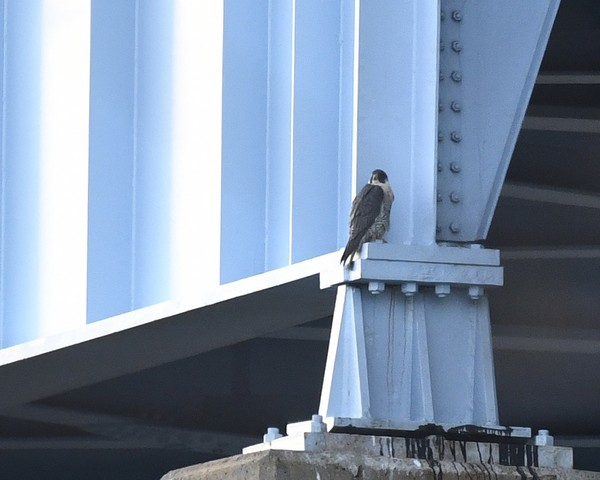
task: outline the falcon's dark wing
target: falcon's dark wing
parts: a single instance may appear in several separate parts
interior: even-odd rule
[[[359,193],[353,201],[350,216],[350,233],[348,242],[341,259],[341,263],[343,264],[356,253],[361,246],[363,238],[369,229],[374,223],[381,210],[381,206],[384,198],[384,193],[382,188],[377,185],[367,184]]]

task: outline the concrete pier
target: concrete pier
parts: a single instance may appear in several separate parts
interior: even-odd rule
[[[478,479],[513,480],[600,480],[600,473],[572,470],[572,449],[561,447],[475,441],[450,440],[440,436],[413,438],[319,432],[315,433],[303,433],[278,438],[244,449],[244,454],[173,471],[163,476],[161,480],[247,480],[252,479],[271,480],[301,480],[312,478],[323,480],[361,479],[366,480],[390,479],[473,480]]]
[[[302,480],[310,479],[329,480],[377,480],[381,479],[392,480],[416,479],[431,480],[481,480],[485,479],[504,480],[600,480],[600,473],[557,468],[491,465],[492,464],[393,458],[356,454],[352,452],[324,452],[320,453],[278,450],[267,450],[249,454],[236,456],[172,471],[162,477],[162,480]]]

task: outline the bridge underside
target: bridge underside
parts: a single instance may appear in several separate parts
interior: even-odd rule
[[[291,421],[308,419],[318,408],[335,292],[319,290],[318,273],[322,266],[337,259],[337,254],[262,276],[265,290],[250,288],[244,282],[233,284],[208,305],[162,305],[86,327],[83,332],[5,350],[0,355],[0,468],[6,477],[30,478],[43,472],[48,479],[63,472],[62,478],[108,478],[129,473],[139,478],[157,478],[169,469],[237,453],[245,446],[257,442],[266,426],[283,426]],[[575,468],[600,470],[600,382],[600,330],[598,326],[600,271],[600,98],[600,77],[597,66],[600,37],[600,21],[595,0],[563,0],[512,160],[486,245],[501,248],[506,286],[489,292],[499,413],[502,424],[550,429],[558,444],[575,446]]]

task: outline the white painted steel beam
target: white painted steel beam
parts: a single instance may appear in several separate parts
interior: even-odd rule
[[[91,0],[44,0],[42,4],[40,122],[40,215],[39,220],[40,262],[38,275],[39,289],[39,320],[36,336],[45,336],[84,325],[86,320],[87,282],[87,247],[88,149]]]
[[[29,402],[170,362],[261,336],[269,332],[331,316],[336,292],[319,289],[318,271],[339,256],[335,253],[225,285],[206,292],[201,298],[166,302],[120,315],[73,330],[0,350],[0,382],[5,388],[0,398],[0,409]],[[166,344],[177,348],[165,348]]]
[[[87,252],[87,157],[88,153],[90,9],[90,0],[46,0],[42,2],[3,2],[3,70],[2,155],[1,250],[2,301],[0,345],[7,346],[73,328],[85,324]]]
[[[346,2],[246,0],[239,2],[226,2],[224,14],[222,213],[221,244],[221,279],[224,283],[326,253],[339,247],[346,237],[346,220],[351,200],[350,171],[352,146],[354,63],[354,2]]]
[[[354,187],[358,190],[367,182],[373,169],[380,168],[387,172],[396,197],[392,212],[391,228],[386,238],[390,243],[428,245],[435,242],[436,214],[436,177],[438,52],[439,40],[438,26],[440,5],[438,1],[413,1],[401,2],[388,0],[377,2],[360,2],[357,93],[356,172]]]
[[[171,137],[170,234],[170,298],[201,296],[206,289],[216,287],[220,282],[220,237],[217,233],[220,229],[221,170],[220,165],[222,146],[221,142],[223,9],[223,1],[199,2],[176,0],[173,4],[173,37],[172,76],[173,80]]]
[[[92,14],[90,113],[88,274],[88,323],[170,299],[171,269],[172,173],[171,164],[173,132],[173,38],[173,4],[158,0],[109,0],[93,3]]]

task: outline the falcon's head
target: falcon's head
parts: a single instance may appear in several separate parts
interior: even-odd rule
[[[384,184],[388,182],[388,177],[386,173],[382,170],[381,169],[377,169],[372,172],[372,173],[371,177],[369,181],[370,184]]]

